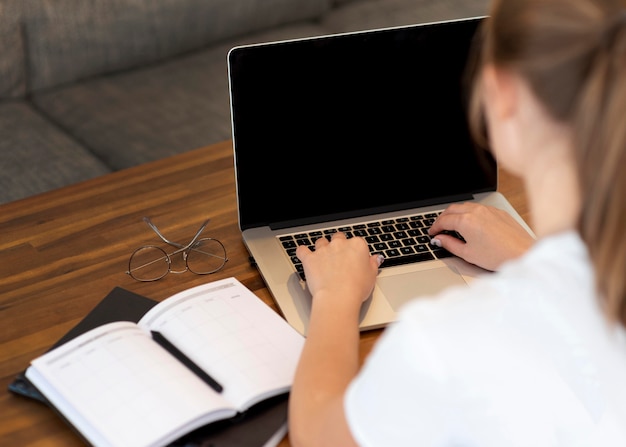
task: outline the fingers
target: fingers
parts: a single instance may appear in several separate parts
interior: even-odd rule
[[[381,254],[377,254],[373,256],[370,256],[370,263],[377,269],[381,266],[384,261],[385,257]]]
[[[302,261],[303,261],[313,252],[308,248],[310,247],[305,245],[301,245],[296,248],[296,256]],[[316,241],[316,245],[317,247],[317,243]]]
[[[455,239],[457,241],[464,242],[457,236],[461,236],[464,234],[464,230],[467,224],[467,214],[461,213],[452,213],[444,214],[442,213],[433,224],[429,230],[429,235],[433,238],[440,240],[445,239]]]
[[[429,230],[429,234],[432,236],[437,235],[443,231],[457,231],[462,234],[462,230],[465,224],[464,220],[469,215],[475,212],[480,205],[470,202],[464,202],[466,203],[453,204],[444,210],[435,221]]]
[[[297,247],[296,251],[296,255],[301,261],[312,253],[311,247],[306,245],[302,245]],[[321,237],[316,240],[314,245],[316,252],[320,248],[328,245],[331,242],[325,237]],[[331,241],[337,239],[346,239],[345,233],[341,232],[336,232],[331,235]]]
[[[471,233],[472,219],[482,205],[470,202],[453,204],[441,213],[429,230],[431,237],[431,244],[445,249],[455,255],[465,259],[468,248],[465,237]]]
[[[431,240],[431,244],[445,249],[451,253],[457,256],[464,257],[463,253],[466,247],[466,242],[463,241],[454,236],[443,233],[437,233]]]
[[[346,237],[345,233],[338,231],[334,233],[333,233],[331,237],[331,241],[332,240],[336,238],[342,239],[346,239]]]

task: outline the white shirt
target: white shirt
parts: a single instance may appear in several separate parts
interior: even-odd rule
[[[499,272],[474,281],[469,286],[449,289],[437,297],[413,300],[402,309],[397,322],[388,327],[348,390],[344,403],[349,426],[354,437],[361,446],[453,446],[457,447],[556,446],[626,446],[626,334],[622,326],[609,326],[600,309],[586,248],[577,233],[569,232],[541,240],[521,259],[506,264]]]

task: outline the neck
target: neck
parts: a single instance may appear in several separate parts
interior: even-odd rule
[[[571,151],[563,149],[564,150],[543,151],[544,156],[539,160],[535,160],[523,176],[530,210],[533,221],[533,229],[539,238],[569,230],[576,229],[580,210],[577,175],[575,164],[569,155]]]

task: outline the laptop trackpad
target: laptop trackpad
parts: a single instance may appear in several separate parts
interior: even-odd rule
[[[396,313],[402,305],[414,298],[426,295],[433,295],[447,287],[454,285],[462,285],[466,284],[465,280],[456,272],[447,267],[425,270],[378,278],[377,282],[379,287],[390,304]]]

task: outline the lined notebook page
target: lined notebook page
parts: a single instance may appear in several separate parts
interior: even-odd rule
[[[223,397],[215,392],[151,339],[150,335],[130,322],[117,322],[102,326],[71,341],[33,361],[34,368],[29,368],[27,375],[65,416],[76,425],[91,442],[98,445],[149,445],[163,437],[172,441],[180,435],[173,434],[171,427],[184,426],[183,433],[191,426],[200,426],[201,415],[213,407],[228,406]],[[211,419],[220,419],[236,412],[231,410],[214,415]]]
[[[190,289],[175,295],[151,309],[138,323],[147,330],[159,331],[205,371],[219,382],[224,388],[222,396],[243,411],[267,396],[290,390],[304,340],[288,323],[235,278],[227,278]]]

